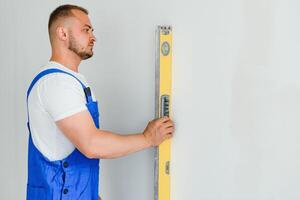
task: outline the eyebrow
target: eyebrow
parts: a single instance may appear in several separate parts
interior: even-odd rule
[[[91,28],[93,32],[94,30],[90,25],[86,24],[85,23],[84,27],[87,26],[90,30]]]

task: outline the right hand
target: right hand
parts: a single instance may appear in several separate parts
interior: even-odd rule
[[[172,120],[168,117],[161,117],[163,118],[155,119],[149,122],[143,133],[148,143],[152,146],[157,146],[165,140],[170,138],[173,136],[174,128],[174,124]]]

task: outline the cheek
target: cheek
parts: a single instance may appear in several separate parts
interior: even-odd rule
[[[79,39],[81,44],[84,46],[88,45],[89,43],[89,36],[87,34],[83,34],[79,37],[81,38]]]
[[[79,44],[82,46],[86,46],[87,43],[88,45],[89,39],[88,34],[80,32],[73,32],[73,37],[77,42]]]

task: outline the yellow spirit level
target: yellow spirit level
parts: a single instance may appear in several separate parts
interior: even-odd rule
[[[157,39],[156,58],[156,88],[155,101],[156,119],[164,116],[169,116],[171,119],[171,94],[172,72],[172,28],[169,26],[158,26],[157,30],[157,34],[156,41]],[[168,139],[158,146],[155,150],[155,200],[170,200],[170,149],[171,141],[172,140]]]

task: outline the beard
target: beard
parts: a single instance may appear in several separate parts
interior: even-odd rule
[[[86,50],[82,50],[81,46],[78,43],[74,37],[73,38],[72,32],[69,32],[70,37],[69,42],[68,49],[72,51],[76,54],[83,60],[85,60],[93,56],[93,52],[91,49],[90,51]]]

